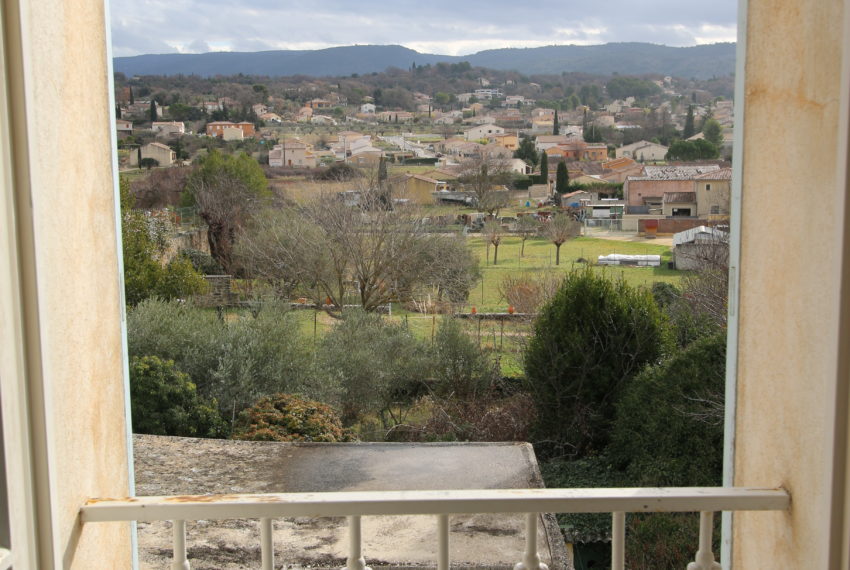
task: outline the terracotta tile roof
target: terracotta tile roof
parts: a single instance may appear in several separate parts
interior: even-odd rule
[[[644,166],[644,176],[629,176],[628,180],[692,180],[701,175],[719,170],[719,165],[714,164],[710,165],[690,165]]]
[[[721,168],[718,170],[710,172],[700,175],[695,178],[705,180],[732,180],[732,168],[726,167],[728,168]]]

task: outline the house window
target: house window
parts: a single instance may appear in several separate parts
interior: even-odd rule
[[[708,191],[712,190],[711,189],[711,184],[706,184],[705,186],[705,190]]]
[[[718,205],[713,205],[712,207],[711,205],[710,213],[713,214],[718,214],[720,213],[720,209]]]

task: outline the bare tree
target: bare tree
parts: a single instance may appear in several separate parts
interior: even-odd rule
[[[502,234],[502,228],[500,223],[495,220],[487,220],[482,229],[482,234],[487,242],[494,247],[493,265],[497,265],[498,259],[498,248],[501,242]]]
[[[468,159],[462,163],[459,178],[466,189],[472,192],[475,198],[476,208],[480,211],[497,216],[500,209],[506,206],[509,202],[509,194],[502,186],[510,182],[509,159],[490,155]]]
[[[382,192],[367,189],[359,193],[359,206],[349,205],[337,195],[327,194],[301,208],[288,207],[278,210],[267,210],[257,217],[238,245],[238,254],[254,274],[296,287],[335,315],[343,308],[349,295],[353,293],[364,310],[373,311],[389,302],[411,299],[421,287],[433,287],[438,294],[465,298],[477,275],[475,261],[464,242],[454,238],[427,233],[419,221],[421,217],[414,208],[388,209]]]
[[[541,226],[540,222],[533,216],[529,215],[519,216],[517,223],[517,231],[521,238],[521,249],[520,256],[524,256],[524,250],[525,242],[530,238],[539,234]]]
[[[578,236],[580,232],[581,225],[571,217],[565,214],[557,214],[544,223],[542,227],[542,232],[547,238],[551,242],[556,246],[556,265],[559,265],[560,255],[560,247],[568,240]]]
[[[143,209],[156,209],[179,205],[181,198],[181,194],[184,189],[187,178],[190,172],[189,168],[175,167],[151,170],[148,176],[134,180],[131,185],[131,189],[136,201],[136,207]]]

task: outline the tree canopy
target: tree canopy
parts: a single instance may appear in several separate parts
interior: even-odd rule
[[[233,155],[224,155],[213,148],[206,157],[202,158],[188,178],[186,185],[187,203],[197,205],[199,216],[207,223],[210,252],[219,264],[228,272],[233,272],[232,250],[236,237],[246,222],[250,213],[257,210],[271,195],[264,172],[256,160],[244,153]]]
[[[640,99],[644,99],[661,93],[661,88],[652,81],[633,77],[621,76],[613,77],[606,85],[607,94],[615,99],[624,99],[630,96]]]
[[[719,151],[717,147],[706,139],[698,139],[691,141],[683,140],[675,141],[669,148],[666,157],[669,160],[691,161],[716,159],[719,155]]]

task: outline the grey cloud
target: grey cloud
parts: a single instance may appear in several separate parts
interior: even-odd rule
[[[476,39],[517,43],[531,41],[547,43],[641,41],[679,45],[692,45],[702,25],[735,26],[736,0],[718,0],[712,3],[690,3],[679,0],[612,0],[594,3],[558,0],[539,0],[531,4],[512,1],[464,2],[433,0],[424,5],[419,1],[399,0],[390,4],[382,0],[327,0],[314,3],[308,8],[291,0],[254,0],[248,3],[235,3],[231,0],[179,0],[154,2],[156,9],[135,0],[112,0],[112,18],[125,24],[112,26],[116,55],[130,55],[174,45],[186,46],[192,50],[199,40],[216,47],[226,43],[232,50],[249,51],[303,45],[326,45],[426,43],[432,45],[463,40],[473,45]],[[588,33],[590,29],[605,30],[600,34]]]

